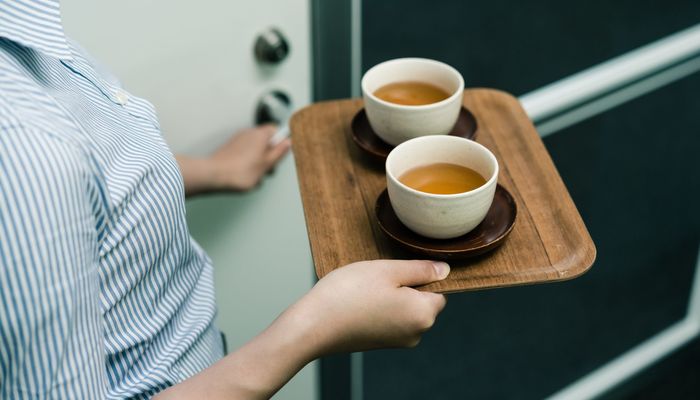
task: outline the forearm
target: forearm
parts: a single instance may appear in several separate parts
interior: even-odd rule
[[[310,292],[286,311],[266,330],[240,349],[197,375],[167,390],[158,396],[157,400],[199,398],[256,400],[269,398],[308,362],[323,355],[343,351],[359,351],[383,347],[410,347],[418,344],[421,334],[431,327],[437,315],[445,305],[444,295],[416,290],[409,286],[417,286],[444,279],[449,273],[449,267],[446,263],[414,260],[377,260],[351,264],[335,270],[323,277]]]
[[[190,196],[210,191],[213,189],[212,184],[214,180],[214,172],[210,161],[203,158],[197,158],[181,155],[176,155],[175,157],[178,163],[184,181],[185,195]]]
[[[320,355],[322,344],[314,325],[313,319],[305,315],[306,310],[296,304],[279,317],[273,324],[247,344],[197,375],[165,391],[157,396],[157,400],[198,398],[215,399],[268,399],[309,362]]]

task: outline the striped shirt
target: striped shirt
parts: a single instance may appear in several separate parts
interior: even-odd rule
[[[152,105],[124,91],[115,80],[99,72],[92,60],[62,33],[58,0],[0,0],[0,399],[48,398],[65,399],[145,398],[200,371],[222,356],[222,343],[213,322],[215,314],[212,268],[209,258],[191,238],[186,227],[183,182],[178,166],[162,137]]]

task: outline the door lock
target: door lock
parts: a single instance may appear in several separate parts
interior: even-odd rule
[[[278,64],[286,58],[289,52],[289,45],[287,40],[280,30],[275,28],[271,28],[257,36],[254,46],[254,52],[256,59],[260,62],[270,64]]]

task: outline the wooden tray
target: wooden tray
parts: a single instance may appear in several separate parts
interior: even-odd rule
[[[479,258],[450,262],[452,269],[447,279],[420,288],[438,292],[453,292],[556,281],[574,278],[586,272],[594,262],[596,250],[588,232],[540,137],[516,98],[504,92],[487,89],[465,89],[463,104],[476,116],[478,124],[476,140],[490,149],[498,158],[500,165],[499,183],[508,189],[517,203],[518,213],[514,229],[501,247]],[[354,116],[362,107],[362,101],[353,99],[316,103],[295,113],[290,124],[298,177],[315,268],[319,279],[336,268],[355,261],[382,258],[411,259],[420,257],[395,247],[384,235],[375,221],[375,201],[386,186],[383,164],[367,156],[351,139],[350,124]]]

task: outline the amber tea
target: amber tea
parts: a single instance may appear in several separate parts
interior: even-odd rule
[[[450,94],[444,90],[434,85],[422,82],[412,81],[404,81],[387,84],[383,86],[372,93],[377,97],[385,101],[402,105],[424,105],[439,102],[448,98]]]
[[[485,184],[486,180],[477,172],[470,168],[459,165],[448,163],[435,163],[410,169],[399,177],[399,181],[405,185],[417,190],[428,193],[437,194],[455,194],[473,190]]]

